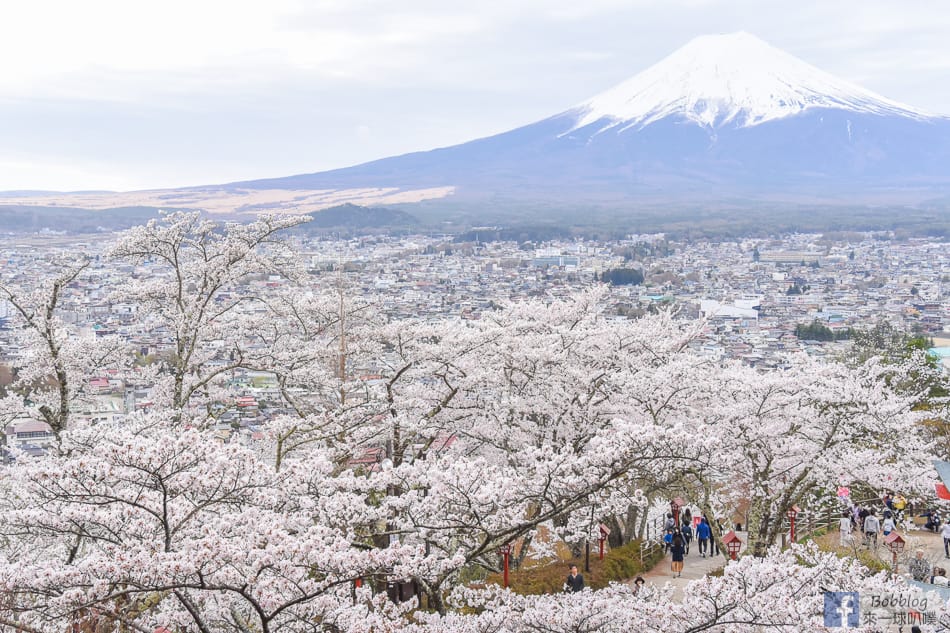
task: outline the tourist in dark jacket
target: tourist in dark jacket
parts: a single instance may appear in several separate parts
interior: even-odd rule
[[[584,589],[584,578],[578,571],[577,566],[572,564],[569,569],[570,573],[567,577],[565,584],[565,591],[570,592],[579,592]]]
[[[671,568],[673,573],[677,576],[681,576],[684,564],[684,558],[685,550],[683,538],[680,534],[677,534],[673,537],[671,549]]]
[[[693,537],[693,532],[691,527],[689,523],[684,523],[681,529],[681,533],[684,543],[685,555],[686,553],[688,556],[690,544]]]
[[[702,517],[701,521],[696,528],[696,536],[701,556],[705,559],[707,547],[711,536],[711,529],[707,521],[706,517]]]

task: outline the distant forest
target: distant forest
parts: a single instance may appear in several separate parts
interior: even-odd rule
[[[640,285],[644,280],[644,276],[641,270],[630,268],[618,268],[616,269],[609,269],[602,272],[598,278],[601,281],[614,285]]]
[[[737,200],[735,206],[671,205],[638,205],[636,200],[583,206],[554,201],[498,205],[460,201],[393,205],[389,208],[373,208],[345,205],[310,214],[315,220],[298,230],[309,233],[341,232],[345,234],[372,233],[440,233],[458,242],[511,241],[521,243],[536,243],[561,239],[617,240],[635,233],[664,233],[668,240],[681,241],[728,240],[750,237],[772,237],[795,233],[822,233],[829,235],[871,231],[890,233],[891,239],[900,240],[916,237],[950,238],[950,200],[939,200],[921,207],[815,206],[776,205]],[[77,234],[109,232],[141,224],[159,215],[156,208],[138,207],[92,210],[77,208],[3,205],[0,197],[0,232],[31,233],[45,230]],[[226,219],[249,222],[255,215],[244,212]],[[482,225],[495,225],[488,228],[472,228]]]
[[[937,199],[917,207],[894,205],[828,205],[760,202],[748,199],[738,199],[729,204],[682,204],[642,203],[634,198],[624,201],[593,203],[589,205],[570,204],[556,200],[512,202],[497,204],[459,199],[454,200],[428,201],[411,205],[393,205],[413,214],[423,226],[444,228],[451,224],[459,241],[542,241],[572,237],[602,240],[619,239],[633,233],[664,233],[668,239],[678,241],[727,240],[748,237],[770,237],[798,233],[893,232],[893,239],[900,240],[915,237],[950,237],[950,199]],[[493,224],[495,228],[473,230],[468,227]]]
[[[795,329],[795,335],[800,339],[826,342],[831,341],[847,340],[851,338],[853,333],[851,328],[835,331],[815,319],[809,324],[798,324]]]
[[[122,230],[145,223],[150,219],[158,217],[158,209],[150,207],[128,207],[100,210],[91,210],[78,208],[19,205],[0,205],[0,230],[7,232],[22,233],[32,233],[42,231],[51,231],[71,233],[96,233]]]

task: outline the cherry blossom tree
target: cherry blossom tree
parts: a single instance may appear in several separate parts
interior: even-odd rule
[[[446,616],[418,613],[412,625],[363,628],[356,624],[346,630],[397,630],[418,633],[425,631],[489,631],[551,633],[624,632],[632,630],[679,632],[713,631],[756,632],[764,630],[825,632],[824,603],[826,591],[856,592],[870,603],[871,596],[886,597],[900,595],[920,601],[926,598],[928,618],[946,622],[948,607],[936,594],[926,595],[906,587],[901,579],[892,579],[883,573],[873,574],[856,562],[818,551],[815,547],[794,546],[783,552],[772,550],[763,558],[746,557],[725,566],[722,576],[692,581],[683,589],[683,600],[674,600],[671,591],[661,588],[657,591],[643,590],[636,595],[628,585],[613,585],[605,590],[565,595],[523,596],[498,589],[483,591],[462,590],[453,595],[455,605],[468,608],[468,614],[454,613]],[[896,621],[884,619],[894,614],[870,610],[862,614],[860,625],[852,630],[870,632]]]
[[[537,303],[515,305],[478,322],[396,323],[377,329],[385,365],[377,398],[368,401],[357,447],[379,446],[392,466],[388,476],[373,474],[392,511],[386,519],[388,537],[423,544],[429,553],[458,561],[439,576],[412,576],[429,594],[430,604],[442,610],[441,595],[464,566],[496,567],[498,547],[520,540],[522,553],[529,551],[534,532],[544,523],[573,542],[586,537],[600,520],[642,505],[643,499],[633,493],[637,480],[675,476],[678,446],[667,441],[668,429],[637,406],[627,385],[639,373],[676,374],[669,364],[687,363],[684,350],[693,326],[675,322],[667,315],[643,322],[608,322],[600,315],[600,292],[592,292],[548,305]]]
[[[127,286],[118,290],[119,296],[139,304],[151,327],[167,331],[171,340],[171,349],[163,364],[167,372],[157,383],[153,400],[178,412],[195,405],[208,405],[213,399],[206,396],[216,380],[244,364],[248,322],[243,319],[263,297],[247,283],[253,275],[277,275],[293,278],[299,273],[297,257],[277,233],[306,221],[306,217],[263,216],[248,224],[212,222],[195,212],[170,214],[125,232],[111,251],[111,257],[139,265],[142,269]]]
[[[141,629],[163,626],[205,631],[229,630],[250,631],[294,630],[297,625],[311,627],[336,609],[349,605],[352,580],[362,576],[405,574],[418,555],[417,549],[397,545],[383,550],[359,546],[353,528],[362,522],[358,506],[351,505],[347,475],[334,482],[332,464],[315,455],[277,473],[253,450],[234,444],[225,444],[196,429],[172,431],[165,420],[155,414],[67,433],[65,455],[19,463],[3,481],[5,506],[0,522],[0,532],[9,544],[0,563],[0,591],[5,624],[25,630],[61,631],[65,623],[92,618]]]
[[[368,299],[310,293],[290,250],[277,234],[299,220],[266,218],[247,225],[218,226],[193,214],[176,214],[125,234],[111,254],[136,265],[135,279],[118,294],[140,303],[149,330],[168,333],[170,354],[154,376],[155,407],[119,421],[62,428],[62,453],[40,460],[19,459],[0,477],[0,624],[22,631],[62,631],[66,625],[173,631],[565,631],[650,629],[752,631],[763,623],[784,630],[818,630],[820,587],[882,590],[897,587],[853,564],[806,548],[784,553],[767,550],[778,534],[783,511],[817,487],[858,480],[880,484],[898,468],[916,482],[925,476],[911,399],[890,388],[897,369],[870,362],[857,369],[799,359],[785,372],[761,372],[737,363],[711,361],[690,348],[702,326],[663,313],[632,321],[605,318],[603,288],[557,300],[514,303],[477,321],[386,320]],[[736,505],[736,490],[749,493],[752,556],[727,566],[724,577],[697,582],[680,605],[662,591],[647,601],[622,586],[575,596],[519,597],[500,590],[472,591],[461,579],[464,570],[495,568],[499,546],[518,543],[522,552],[544,552],[541,531],[578,544],[602,521],[629,522],[655,497],[687,492],[712,516]],[[280,411],[269,420],[259,442],[222,441],[201,423],[231,396],[217,385],[239,368],[267,371],[276,377]],[[421,587],[431,614],[388,602],[381,585],[411,579]],[[260,274],[276,274],[296,285],[282,291],[255,283]]]
[[[104,338],[78,331],[76,327],[66,323],[62,317],[64,295],[89,267],[90,261],[59,258],[52,262],[53,269],[48,277],[31,286],[4,280],[0,285],[0,296],[12,306],[14,311],[13,323],[19,334],[18,341],[24,352],[14,365],[16,378],[7,397],[0,404],[0,409],[8,420],[24,417],[44,421],[59,442],[62,434],[71,423],[79,406],[88,401],[87,380],[105,367],[120,368],[127,364],[128,348],[115,337]]]
[[[586,516],[596,497],[605,506],[637,462],[644,472],[658,463],[644,441],[609,444],[602,439],[617,433],[616,412],[600,390],[606,366],[624,354],[622,345],[615,345],[610,360],[596,340],[604,324],[595,307],[595,294],[547,307],[513,308],[510,316],[480,323],[396,323],[362,328],[358,346],[349,348],[346,361],[354,366],[373,363],[377,372],[372,385],[348,378],[337,383],[348,396],[320,399],[320,408],[294,406],[300,417],[278,419],[271,428],[280,464],[292,438],[298,451],[302,446],[333,448],[333,460],[342,465],[372,450],[390,467],[368,473],[365,484],[376,499],[380,516],[360,528],[374,542],[414,543],[426,549],[428,562],[411,575],[426,591],[432,605],[441,610],[443,592],[464,565],[495,566],[498,546],[529,537],[544,522],[566,523],[574,515]],[[291,328],[308,333],[307,344],[277,345],[282,335],[273,327],[267,334],[275,359],[274,372],[293,379],[295,386],[326,377],[326,354],[338,348],[327,341],[338,337],[334,327]],[[282,372],[281,364],[301,368],[298,373]],[[559,396],[539,410],[543,396]],[[307,312],[300,303],[292,312],[299,316]]]
[[[246,366],[274,375],[279,396],[279,405],[286,412],[270,421],[269,430],[274,439],[274,460],[278,470],[287,457],[314,442],[330,442],[340,446],[340,460],[345,461],[361,454],[372,435],[361,441],[356,437],[369,420],[381,414],[381,406],[374,399],[372,381],[378,380],[379,358],[384,351],[376,334],[384,319],[370,302],[361,297],[349,297],[341,287],[336,296],[319,294],[294,287],[268,298],[268,310],[255,326],[245,358]]]
[[[730,362],[716,368],[716,375],[706,377],[706,388],[715,390],[716,398],[707,398],[687,435],[704,438],[703,449],[684,469],[705,512],[714,516],[737,507],[740,497],[748,498],[749,550],[759,555],[782,534],[785,511],[822,489],[831,497],[838,484],[864,483],[878,489],[895,485],[897,476],[905,488],[924,490],[930,486],[929,453],[920,433],[920,413],[913,411],[914,397],[897,394],[887,383],[895,368],[871,361],[853,370],[842,365],[799,359],[791,369],[780,372],[762,372]]]

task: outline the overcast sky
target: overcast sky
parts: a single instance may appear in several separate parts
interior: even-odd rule
[[[707,1],[701,0],[189,0],[27,0],[0,5],[0,189],[138,189],[205,184],[319,171],[406,152],[448,145],[502,131],[555,114],[639,72],[698,35],[745,30],[825,70],[891,98],[929,111],[950,114],[950,6],[946,1],[800,0],[781,2],[766,0]]]

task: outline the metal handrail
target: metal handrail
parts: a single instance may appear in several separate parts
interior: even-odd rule
[[[660,543],[655,540],[651,539],[642,539],[639,551],[641,566],[642,567],[645,562],[646,554],[650,553],[654,547],[661,547]]]

